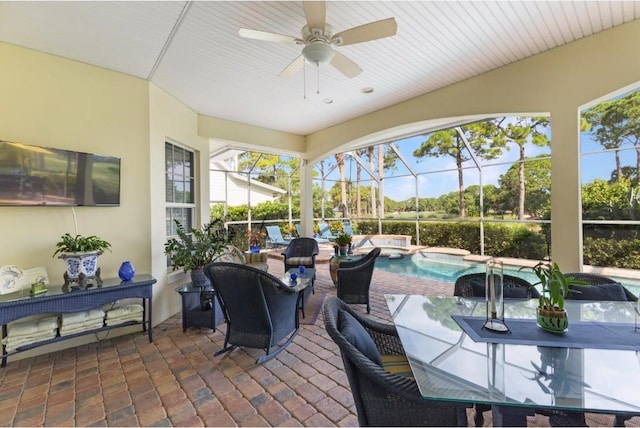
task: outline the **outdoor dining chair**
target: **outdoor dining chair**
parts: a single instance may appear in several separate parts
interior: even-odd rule
[[[299,325],[298,310],[299,292],[295,291],[271,274],[255,268],[235,263],[215,262],[207,265],[204,270],[212,285],[223,312],[227,326],[223,349],[214,354],[218,355],[226,352],[237,346],[263,349],[267,354],[257,359],[256,363],[260,364],[276,356],[291,342],[298,332]]]
[[[482,272],[463,275],[457,278],[454,285],[454,296],[467,297],[486,297],[486,287],[485,283],[486,273]],[[504,298],[539,298],[541,293],[530,283],[522,278],[506,274],[503,274],[503,294]]]
[[[366,304],[367,313],[370,313],[370,286],[376,259],[381,254],[381,249],[376,247],[362,258],[351,261],[342,261],[339,265],[336,272],[337,282],[337,297],[349,304]]]
[[[284,246],[288,245],[291,239],[286,239],[283,237],[279,226],[271,225],[273,226],[266,226],[267,234],[267,244],[275,245]]]
[[[454,296],[465,297],[486,297],[486,273],[482,272],[463,275],[457,278],[454,285]],[[536,288],[529,282],[521,278],[504,273],[503,278],[503,294],[504,298],[539,298],[540,294]],[[484,425],[484,417],[483,412],[491,410],[491,406],[486,404],[474,404],[475,412],[474,420],[475,426],[480,427]],[[523,421],[526,420],[526,413],[533,414],[533,410],[522,412],[518,410]]]
[[[326,331],[339,348],[357,412],[359,426],[467,426],[466,410],[464,406],[435,400],[427,400],[423,398],[413,377],[395,326],[375,322],[357,313],[337,297],[328,297],[323,304],[323,315]],[[398,372],[398,360],[404,360],[406,364],[406,371]]]

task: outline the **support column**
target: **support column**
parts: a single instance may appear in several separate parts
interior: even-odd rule
[[[313,170],[313,165],[309,164],[306,159],[301,159],[301,166],[299,170],[300,178],[300,211],[301,231],[303,236],[312,237],[313,235],[313,219],[314,215],[313,210],[313,178],[312,174]]]
[[[551,179],[551,252],[552,260],[558,264],[563,272],[581,271],[582,261],[582,234],[580,217],[581,213],[581,181],[579,164],[580,160],[580,135],[579,128],[580,120],[578,108],[574,106],[564,106],[551,112],[551,152],[552,156]]]

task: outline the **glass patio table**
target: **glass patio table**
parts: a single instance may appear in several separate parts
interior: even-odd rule
[[[385,298],[420,391],[424,398],[466,403],[484,403],[492,406],[494,426],[501,426],[508,418],[503,411],[507,407],[517,407],[521,410],[539,408],[572,410],[584,412],[640,414],[640,330],[635,331],[635,303],[619,302],[567,301],[565,306],[569,316],[569,333],[573,322],[616,323],[616,328],[629,329],[632,343],[626,350],[477,342],[461,328],[452,315],[486,318],[486,299],[387,294]],[[505,318],[509,327],[509,319],[530,319],[535,325],[535,309],[538,300],[505,299]]]

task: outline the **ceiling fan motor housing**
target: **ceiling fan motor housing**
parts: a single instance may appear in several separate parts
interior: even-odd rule
[[[327,63],[332,60],[335,53],[333,49],[330,46],[323,42],[318,41],[310,44],[304,47],[302,51],[302,54],[306,60],[314,64],[318,65],[322,64]]]

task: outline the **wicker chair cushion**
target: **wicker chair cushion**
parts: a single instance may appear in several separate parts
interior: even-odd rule
[[[287,264],[292,265],[309,265],[313,264],[313,258],[311,257],[288,257],[287,260]]]
[[[413,380],[414,376],[407,358],[405,355],[382,355],[381,359],[384,370],[390,373],[406,377]]]
[[[343,336],[356,348],[364,355],[368,357],[372,361],[382,366],[382,362],[380,353],[373,340],[361,324],[350,314],[343,310],[339,310],[339,323],[338,327]]]
[[[591,285],[587,286],[571,285],[567,297],[568,299],[583,300],[606,301],[626,301],[628,300],[623,287],[620,283],[613,283],[609,284]]]

